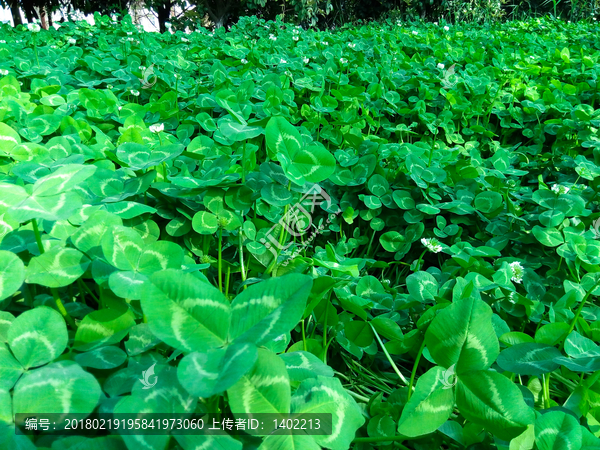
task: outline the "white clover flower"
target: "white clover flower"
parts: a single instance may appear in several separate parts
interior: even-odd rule
[[[293,36],[293,38],[292,38],[294,41],[298,41],[299,39],[299,37],[297,36]]]
[[[280,61],[281,65],[282,64],[288,63],[287,62],[285,59],[281,58]]]
[[[509,264],[512,274],[511,281],[512,281],[516,283],[521,283],[523,275],[524,275],[524,269],[520,262],[516,261]]]
[[[353,49],[357,46],[356,45],[355,43],[348,43],[348,47]]]
[[[345,58],[340,58],[340,63],[343,64],[347,64],[348,62],[349,61]]]
[[[109,84],[107,85],[107,89],[112,90],[113,89],[113,85]]]
[[[9,71],[4,69],[0,69],[0,75],[4,76],[8,75]]]
[[[146,67],[144,66],[139,66],[139,70],[142,72],[146,70]]]
[[[0,40],[0,44],[4,44],[7,42],[4,40]]]
[[[442,251],[442,247],[437,239],[433,238],[428,239],[426,238],[422,238],[421,241],[424,246],[430,251],[434,253],[438,253]]]
[[[562,185],[554,184],[551,188],[552,191],[558,194],[565,194],[569,192],[570,188]]]
[[[127,35],[130,36],[134,33],[132,32],[126,32]]]
[[[244,58],[240,60],[241,64],[245,64],[244,65],[248,63],[248,61]]]
[[[29,23],[31,24],[27,24],[28,30],[34,33],[38,33],[41,29],[39,25],[35,23]]]
[[[328,42],[324,41],[321,43],[326,46],[330,45],[329,44]]]
[[[443,30],[444,28],[444,31],[449,31],[449,27],[448,26],[444,26]]]
[[[156,124],[150,125],[149,130],[153,133],[159,133],[163,131],[164,129],[164,124],[162,123],[160,124]]]
[[[182,42],[186,43],[190,42],[189,39],[182,37],[181,40]]]
[[[76,39],[72,38],[70,38],[66,41],[70,44],[75,45],[76,43]]]
[[[434,22],[434,25],[437,26],[438,24],[438,22]]]
[[[269,39],[273,41],[276,41],[277,40],[277,36],[276,38],[273,34],[270,34]]]
[[[135,96],[136,96],[136,97],[140,95],[140,92],[136,90],[130,90],[130,93]]]
[[[306,64],[308,64],[310,60],[311,59],[307,57],[303,57],[303,62]]]
[[[172,27],[172,24],[169,22],[165,22],[165,26],[169,31]]]
[[[412,33],[414,35],[418,35],[418,32],[415,30],[413,30]]]
[[[122,106],[119,106],[118,109],[120,112],[122,110]]]
[[[438,63],[437,66],[437,68],[442,69],[444,69],[445,65],[442,63]]]

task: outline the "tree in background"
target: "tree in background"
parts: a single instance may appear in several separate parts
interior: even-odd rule
[[[0,1],[0,5],[1,5],[10,9],[13,22],[13,26],[21,25],[23,23],[20,10],[20,4],[19,0],[9,0],[5,1]]]
[[[122,16],[129,13],[130,9],[142,10],[147,9],[157,15],[160,32],[166,32],[166,22],[172,22],[177,29],[199,26],[218,28],[236,23],[240,17],[254,15],[266,20],[280,19],[288,23],[301,24],[306,27],[331,28],[362,20],[378,20],[382,19],[401,20],[419,19],[428,21],[469,22],[486,22],[499,20],[503,18],[514,19],[550,14],[568,20],[588,19],[600,15],[600,0],[523,0],[519,1],[503,0],[0,0],[0,6],[10,9],[14,25],[23,24],[22,12],[27,21],[40,20],[45,28],[50,25],[52,12],[60,9],[70,14],[77,11],[86,14],[98,13],[108,15],[116,13]],[[47,15],[48,23],[44,22]]]
[[[73,8],[73,10],[79,11],[85,14],[92,14],[95,12],[105,15],[116,14],[124,15],[128,13],[129,5],[129,0],[110,0],[106,1],[98,0],[70,0]]]
[[[145,6],[149,9],[155,12],[158,18],[159,27],[159,31],[163,33],[167,30],[165,24],[170,20],[173,7],[176,5],[176,1],[172,0],[145,0]]]

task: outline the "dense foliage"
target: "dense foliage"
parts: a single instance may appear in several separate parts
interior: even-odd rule
[[[96,25],[66,23],[57,31],[2,28],[0,39],[0,449],[121,449],[212,448],[235,449],[401,448],[600,449],[600,309],[594,302],[600,291],[600,210],[597,197],[600,171],[598,88],[600,48],[598,26],[534,20],[481,28],[453,26],[368,26],[331,32],[307,31],[247,18],[229,31],[143,34],[127,20],[117,23],[96,15]],[[182,436],[39,437],[13,436],[13,413],[74,412],[144,412],[285,413],[332,412],[332,436]],[[157,384],[145,391],[139,379],[153,366]]]

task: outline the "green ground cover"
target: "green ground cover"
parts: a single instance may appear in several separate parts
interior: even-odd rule
[[[0,449],[8,449],[320,449],[600,449],[600,307],[600,211],[597,198],[600,170],[600,110],[597,105],[600,47],[597,25],[537,19],[484,27],[437,24],[373,25],[322,32],[246,18],[230,29],[169,34],[142,33],[127,20],[117,23],[96,15],[96,25],[65,23],[57,30],[0,29]],[[14,436],[14,413],[213,413],[233,419],[244,413],[332,413],[332,434],[146,436]]]

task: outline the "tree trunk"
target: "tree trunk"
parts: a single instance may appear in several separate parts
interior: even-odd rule
[[[229,0],[218,1],[216,5],[212,9],[210,4],[210,0],[205,0],[205,5],[207,8],[208,13],[211,19],[215,25],[215,28],[219,28],[226,25],[229,15],[229,11],[231,7],[231,1]]]
[[[40,19],[41,25],[42,28],[47,30],[48,29],[47,16],[47,9],[43,6],[41,7],[33,8],[37,11],[36,12]]]
[[[30,3],[23,4],[23,8],[27,22],[32,23],[33,23],[35,19],[37,19],[34,8],[33,7]]]
[[[166,32],[166,28],[165,23],[169,21],[171,13],[172,3],[171,1],[166,1],[161,5],[157,7],[157,12],[159,24],[159,29],[161,33]]]
[[[10,8],[13,21],[13,26],[15,26],[23,24],[22,18],[20,12],[18,0],[11,0],[10,3]]]

